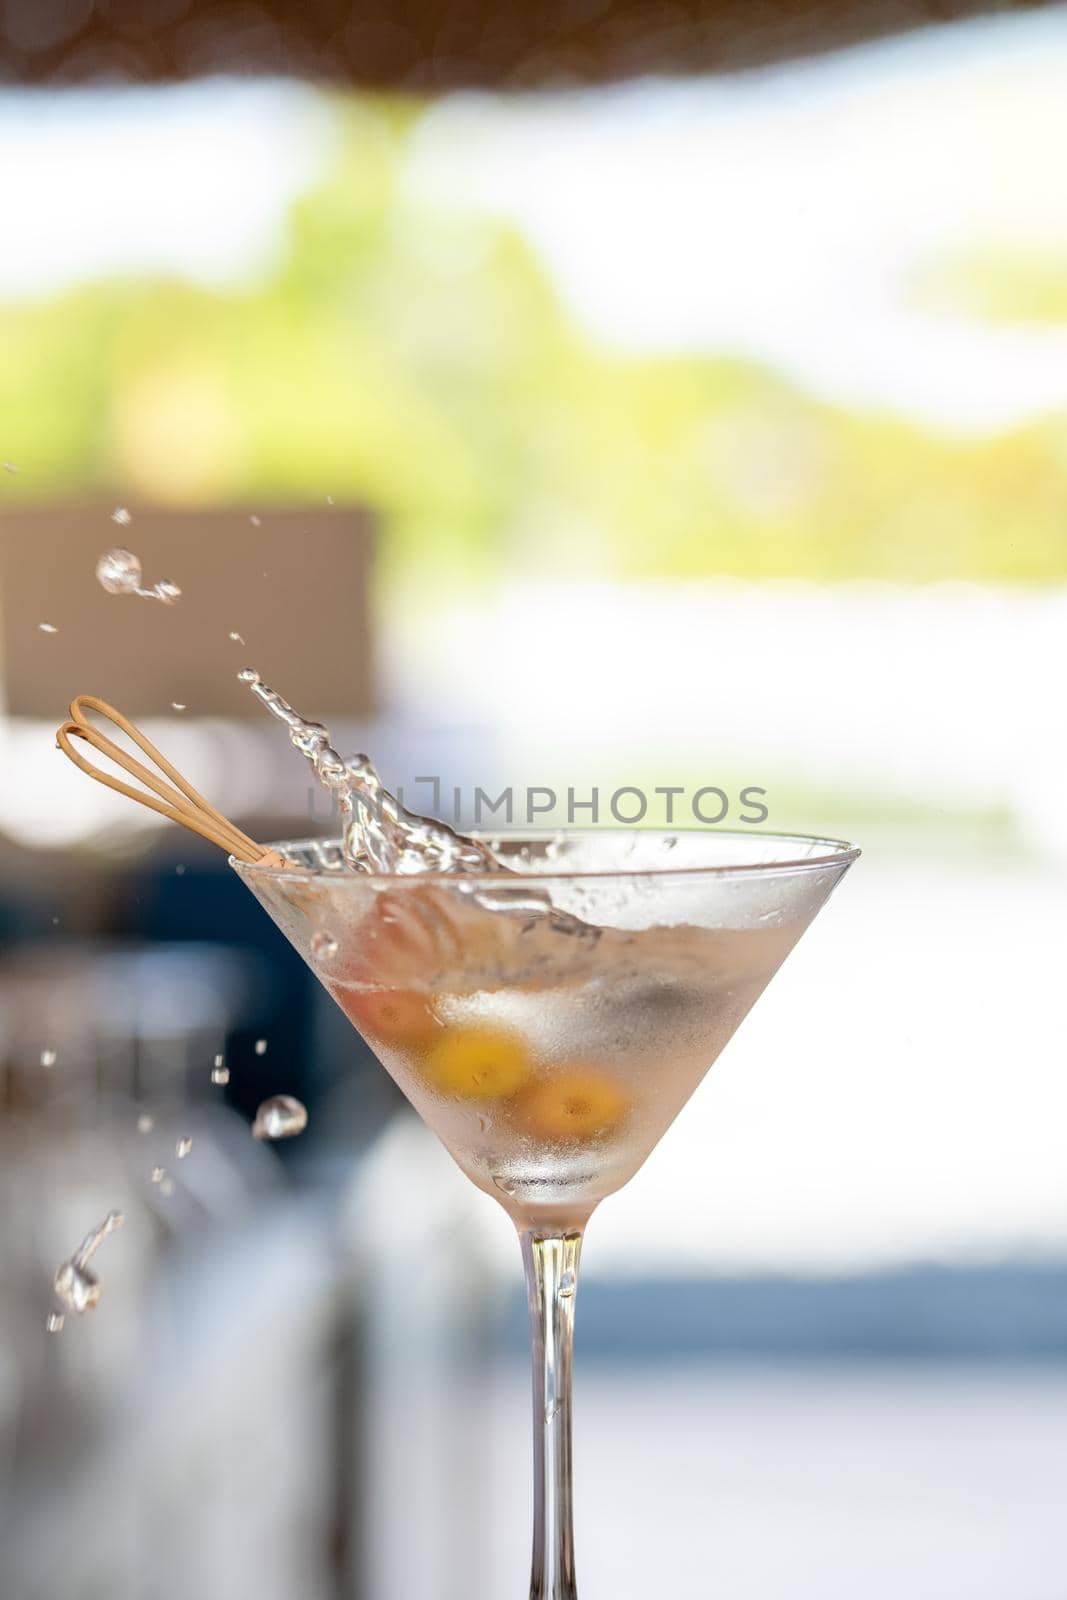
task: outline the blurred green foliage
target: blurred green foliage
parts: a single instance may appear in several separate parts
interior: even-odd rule
[[[418,106],[364,98],[337,102],[344,133],[332,171],[293,210],[284,254],[266,280],[226,294],[171,281],[108,281],[44,302],[0,307],[0,452],[21,470],[0,484],[5,500],[81,498],[196,505],[367,500],[382,511],[387,571],[468,577],[525,567],[669,576],[703,575],[1042,580],[1067,575],[1067,419],[1057,417],[985,440],[943,437],[891,416],[852,413],[819,403],[761,366],[735,359],[639,359],[598,348],[566,315],[531,250],[512,229],[486,218],[416,208],[403,192],[403,161]]]

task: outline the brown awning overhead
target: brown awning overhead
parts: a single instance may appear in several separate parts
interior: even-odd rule
[[[360,86],[425,91],[462,86],[516,88],[602,82],[649,73],[679,74],[727,71],[829,49],[957,17],[1034,8],[1017,0],[746,0],[4,0],[0,7],[0,79],[10,82],[153,81],[227,72],[288,74]]]

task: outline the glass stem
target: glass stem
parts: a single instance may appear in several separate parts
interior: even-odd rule
[[[572,1508],[572,1361],[574,1308],[582,1234],[580,1230],[552,1237],[529,1231],[520,1232],[531,1318],[533,1373],[534,1495],[533,1549],[530,1600],[576,1600]]]

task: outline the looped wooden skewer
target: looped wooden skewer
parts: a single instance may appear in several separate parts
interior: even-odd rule
[[[82,695],[71,701],[69,719],[57,732],[57,743],[65,755],[91,778],[195,832],[242,861],[283,868],[289,864],[279,854],[256,842],[208,803],[130,720],[107,702],[95,696]],[[112,723],[149,757],[169,783],[126,752],[86,717],[89,711]],[[152,792],[147,794],[95,766],[73,747],[72,740],[80,739],[116,764]]]

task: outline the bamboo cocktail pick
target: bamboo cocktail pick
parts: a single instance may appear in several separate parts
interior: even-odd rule
[[[95,696],[80,695],[71,702],[68,720],[57,731],[57,745],[76,766],[91,778],[193,831],[242,861],[284,868],[289,865],[281,855],[253,840],[207,802],[132,722],[107,702]],[[85,742],[145,786],[152,793],[144,793],[98,767],[73,747],[73,739]],[[121,748],[86,716],[89,711],[117,727],[149,758],[163,778]]]

